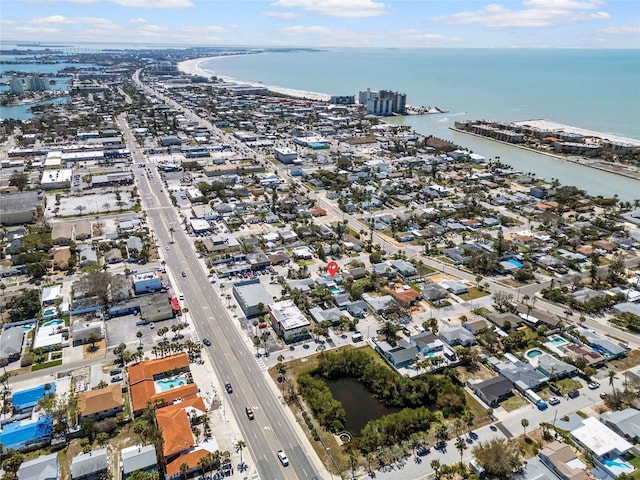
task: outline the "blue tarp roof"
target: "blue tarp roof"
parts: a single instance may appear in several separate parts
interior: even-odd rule
[[[51,437],[53,430],[53,422],[51,416],[44,416],[35,422],[24,424],[20,422],[16,422],[5,425],[0,435],[0,440],[5,451],[9,449],[19,450],[30,444],[39,442]]]

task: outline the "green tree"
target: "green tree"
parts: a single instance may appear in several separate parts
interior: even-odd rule
[[[21,193],[28,184],[29,180],[27,173],[21,172],[14,170],[9,180],[9,185],[17,187]]]
[[[459,438],[456,443],[456,449],[459,451],[460,455],[460,464],[462,467],[463,463],[463,454],[467,447],[466,441],[463,438]]]
[[[508,480],[513,473],[521,469],[523,465],[523,459],[520,448],[516,442],[512,442],[505,439],[493,439],[488,441],[478,443],[472,450],[472,454],[477,462],[485,471],[488,478],[496,478],[500,480]]]
[[[527,428],[529,425],[530,424],[528,419],[526,418],[522,418],[521,420],[521,424],[523,428],[524,432],[525,437],[526,436],[526,432]]]

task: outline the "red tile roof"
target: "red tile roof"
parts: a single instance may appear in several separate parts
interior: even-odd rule
[[[197,467],[200,459],[206,456],[209,452],[204,449],[200,449],[178,456],[177,458],[166,465],[166,472],[167,478],[180,474],[180,466],[185,462],[189,467],[189,469],[193,469]]]
[[[188,369],[189,365],[188,357],[186,353],[182,353],[177,355],[139,363],[128,367],[130,390],[134,414],[145,409],[149,403],[155,403],[164,404],[171,403],[179,398],[188,398],[196,395],[198,386],[194,383],[178,387],[162,392],[156,392],[156,386],[154,382],[154,376],[170,371],[178,369]]]

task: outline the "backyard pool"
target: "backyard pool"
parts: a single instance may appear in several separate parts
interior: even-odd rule
[[[24,333],[28,333],[29,331],[33,330],[33,325],[23,325],[23,331]]]
[[[64,324],[64,321],[59,319],[55,319],[44,323],[43,322],[42,327],[51,327],[59,325]]]
[[[548,343],[554,346],[559,346],[564,345],[568,343],[568,341],[562,337],[558,335],[553,335],[549,337],[549,339]]]
[[[530,349],[526,354],[527,358],[532,359],[537,357],[543,354],[541,350],[537,349]]]
[[[155,381],[156,389],[158,391],[164,392],[187,384],[188,382],[187,376],[183,374],[184,375],[180,375]]]
[[[43,315],[44,317],[48,317],[53,316],[57,314],[57,310],[54,308],[48,308],[43,311]]]

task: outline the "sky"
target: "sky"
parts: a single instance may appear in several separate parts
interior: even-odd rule
[[[379,47],[396,48],[411,47],[434,48],[640,48],[640,0],[330,0],[9,0],[0,0],[0,40],[5,44],[11,41],[64,43],[89,42],[121,42],[146,45],[157,44],[220,46],[298,47]]]

